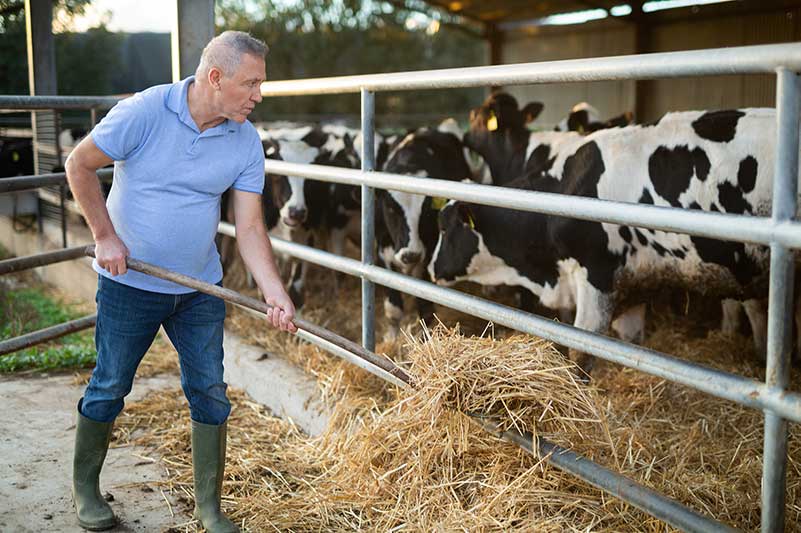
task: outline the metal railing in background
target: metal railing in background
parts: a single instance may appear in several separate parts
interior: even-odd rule
[[[57,96],[0,95],[0,111],[35,111],[50,110],[54,111],[51,130],[45,137],[52,136],[53,144],[34,139],[33,151],[49,161],[44,166],[52,168],[64,164],[64,147],[60,146],[61,121],[59,111],[74,110],[88,111],[90,116],[90,130],[97,123],[97,110],[112,108],[118,101],[129,95],[109,96]],[[36,186],[39,199],[37,210],[40,234],[43,230],[42,220],[44,216],[58,218],[61,224],[62,246],[67,247],[68,222],[67,211],[80,214],[77,206],[66,198],[66,190],[62,184],[51,187],[44,185]]]
[[[421,297],[527,331],[595,355],[762,410],[766,419],[762,491],[762,531],[782,532],[784,521],[788,431],[786,419],[799,420],[799,406],[783,403],[794,394],[788,392],[790,341],[789,321],[793,283],[793,257],[790,248],[801,248],[801,225],[792,221],[797,207],[799,100],[801,96],[797,72],[801,71],[801,43],[719,49],[466,68],[267,82],[262,85],[262,96],[285,96],[360,93],[362,98],[362,133],[366,139],[373,134],[374,92],[549,83],[623,80],[715,75],[773,73],[777,75],[777,141],[773,215],[770,219],[690,212],[676,209],[511,190],[369,172],[372,166],[363,164],[362,172],[268,161],[265,167],[267,171],[362,186],[362,197],[370,202],[376,187],[596,221],[638,226],[727,240],[762,243],[771,247],[768,329],[769,344],[767,381],[749,395],[741,394],[754,384],[737,383],[741,377],[695,365],[599,335],[583,332],[569,326],[547,324],[527,314],[477,299],[469,306],[467,301],[424,282],[395,283],[394,277],[371,265],[372,258],[364,247],[374,247],[372,240],[362,239],[362,262],[358,269],[328,257],[324,267],[335,268],[335,263],[361,278],[404,290]],[[366,314],[373,305],[373,293],[363,289],[363,340],[374,339],[374,320]],[[374,219],[371,202],[362,211],[362,228],[371,230]],[[309,258],[315,253],[299,245],[285,246],[287,254]],[[372,143],[364,145],[363,154],[373,154]]]

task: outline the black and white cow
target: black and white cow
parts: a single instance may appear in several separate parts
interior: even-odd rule
[[[626,112],[618,116],[604,121],[600,118],[600,114],[596,108],[586,102],[581,102],[573,107],[568,116],[557,124],[554,131],[573,131],[583,134],[588,134],[603,129],[618,127],[623,127],[632,124],[633,120],[633,113]]]
[[[430,260],[437,234],[435,203],[442,200],[415,194],[378,190],[379,223],[376,228],[379,247],[379,262],[395,270],[419,277],[428,277],[424,267]],[[464,134],[455,119],[446,119],[435,128],[421,128],[408,134],[392,150],[384,170],[393,173],[457,181],[467,180],[492,185],[489,167],[479,155],[464,146],[461,140]],[[403,315],[403,300],[400,293],[390,290],[384,303],[385,315],[389,320],[388,337],[393,337],[397,334],[400,321]],[[425,320],[429,318],[433,309],[430,303],[418,298],[418,315]],[[525,122],[532,122],[542,109],[542,104],[531,104],[528,109],[529,114]],[[619,318],[620,329],[633,329],[632,324],[638,315],[634,314],[627,318]],[[521,305],[528,310],[533,310],[535,303],[528,300],[525,291],[521,296]]]
[[[767,264],[767,249],[759,246],[630,227],[452,202],[439,213],[440,235],[429,269],[433,279],[444,285],[466,279],[485,284],[505,284],[525,286],[548,308],[576,310],[574,326],[601,333],[608,329],[619,290],[629,287],[663,286],[702,287],[709,293],[746,300],[764,294]],[[521,132],[507,132],[504,111],[492,97],[474,114],[466,144],[483,155],[494,172],[514,155],[525,168],[527,173],[507,183],[510,187],[627,202],[750,215],[766,215],[770,210],[776,113],[771,109],[669,113],[655,124],[603,130],[585,137],[554,132],[529,133],[523,154],[506,140],[521,137]],[[589,371],[591,359],[576,353],[578,361]]]
[[[32,139],[28,138],[17,138],[8,137],[4,138],[0,138],[0,178],[30,175],[34,174]]]
[[[417,277],[428,277],[425,268],[433,251],[437,236],[437,211],[432,204],[435,200],[423,195],[384,190],[377,190],[377,206],[376,237],[378,248],[377,264]],[[406,135],[390,152],[384,170],[389,173],[456,181],[473,179],[476,172],[480,174],[481,166],[471,167],[461,140],[461,134],[455,121],[449,118],[436,128],[421,128]],[[403,314],[403,299],[399,292],[389,289],[384,304],[385,315],[389,322],[387,337],[392,339],[397,335]],[[426,321],[433,317],[433,305],[425,300],[417,299],[418,315]]]

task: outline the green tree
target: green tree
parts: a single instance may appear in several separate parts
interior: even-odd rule
[[[485,63],[485,44],[477,31],[457,24],[455,20],[419,1],[298,0],[294,2],[252,2],[244,0],[217,0],[217,30],[235,29],[247,31],[269,43],[271,50],[267,62],[269,79],[291,79],[479,65]],[[442,91],[420,91],[377,95],[377,110],[387,123],[399,123],[408,116],[408,125],[417,124],[426,116],[432,121],[451,114],[461,114],[483,96],[481,89],[451,89]],[[355,116],[359,113],[359,99],[356,95],[268,98],[256,111],[256,119],[301,117],[305,115],[347,114]]]
[[[0,0],[0,94],[29,94],[25,19],[25,4],[23,0]],[[54,0],[54,12],[61,13],[63,17],[68,19],[82,13],[90,0]]]

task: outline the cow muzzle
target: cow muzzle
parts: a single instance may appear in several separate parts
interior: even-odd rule
[[[299,225],[304,223],[307,219],[308,214],[306,208],[294,208],[290,207],[287,211],[287,214],[283,218],[284,223],[290,227],[295,227]]]
[[[418,264],[422,258],[422,253],[406,249],[401,249],[396,255],[399,262],[406,267],[410,267],[414,266]]]

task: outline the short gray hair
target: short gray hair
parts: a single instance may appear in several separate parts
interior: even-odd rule
[[[269,50],[268,46],[262,41],[245,32],[237,31],[225,31],[211,40],[203,50],[199,64],[196,70],[196,76],[199,77],[206,74],[212,67],[216,67],[222,71],[224,75],[229,76],[233,75],[239,65],[243,54],[249,54],[263,59]]]

